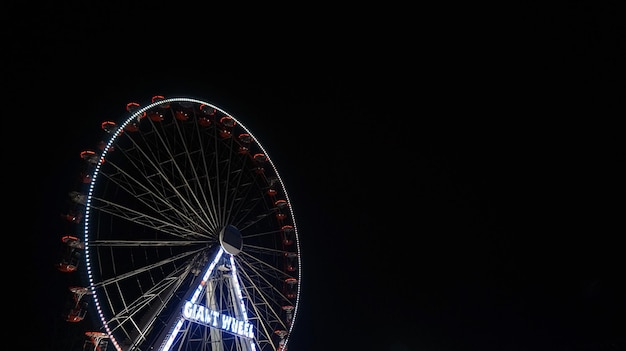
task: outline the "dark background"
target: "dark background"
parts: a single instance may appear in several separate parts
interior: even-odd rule
[[[279,169],[289,191],[300,232],[303,257],[302,302],[289,351],[334,350],[499,350],[626,350],[624,315],[626,308],[623,280],[624,138],[620,122],[624,114],[624,27],[616,1],[589,6],[577,0],[548,6],[472,4],[405,9],[376,7],[343,13],[329,8],[242,19],[238,13],[191,7],[166,8],[101,5],[41,5],[34,9],[17,9],[5,22],[8,41],[4,78],[8,115],[3,133],[9,189],[16,184],[15,216],[24,224],[28,256],[35,274],[20,274],[16,279],[27,282],[32,320],[28,320],[27,350],[70,351],[82,343],[82,334],[59,317],[66,291],[62,275],[53,268],[59,249],[58,214],[70,185],[75,181],[79,152],[97,144],[102,120],[123,120],[126,102],[148,103],[153,95],[192,97],[212,102],[235,116],[255,134]]]

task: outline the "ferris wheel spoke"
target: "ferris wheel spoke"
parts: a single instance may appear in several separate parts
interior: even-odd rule
[[[264,199],[256,194],[251,190],[243,194],[237,194],[238,199],[233,199],[231,208],[228,212],[233,214],[229,217],[233,218],[233,224],[235,225],[243,231],[255,225],[264,220],[267,220],[267,217],[272,214],[272,210],[267,208],[263,208],[264,204]],[[242,186],[242,188],[253,187],[249,183]],[[235,202],[237,203],[236,208],[235,207]]]
[[[215,227],[214,215],[206,213],[205,206],[201,206],[187,179],[186,175],[182,174],[175,158],[165,161],[156,161],[163,156],[156,157],[145,150],[146,146],[139,146],[132,137],[128,137],[133,143],[133,148],[116,147],[116,152],[122,153],[133,167],[123,169],[111,161],[109,165],[117,171],[106,175],[127,193],[135,197],[151,209],[160,213],[165,213],[165,209],[179,217],[181,222],[186,221],[201,221],[204,228]],[[185,195],[195,199],[196,207],[186,200]],[[205,215],[199,215],[198,208]],[[145,162],[139,165],[139,160]],[[150,182],[144,182],[147,178]],[[176,169],[175,173],[171,169]],[[174,216],[170,216],[173,220]]]
[[[278,282],[282,283],[289,278],[295,278],[285,274],[283,271],[276,268],[259,259],[248,254],[244,254],[247,259],[241,259],[238,261],[246,270],[242,269],[244,275],[249,283],[250,287],[257,287],[258,284],[262,284],[263,289],[254,289],[259,292],[263,291],[265,294],[272,291],[272,296],[280,296],[285,302],[289,302],[289,298],[287,298],[277,286],[279,286]],[[270,278],[274,281],[269,281],[268,278]],[[253,276],[249,273],[254,273],[254,276]]]
[[[212,237],[205,232],[192,231],[191,228],[198,228],[196,225],[190,226],[191,221],[185,225],[177,225],[165,219],[158,218],[125,206],[116,202],[109,201],[105,199],[93,196],[92,199],[92,209],[97,209],[102,213],[106,213],[112,216],[140,225],[140,226],[153,229],[161,233],[165,233],[177,237],[188,239],[199,237],[206,238]]]
[[[152,302],[156,299],[162,300],[162,292],[167,291],[171,291],[171,287],[177,282],[181,280],[174,275],[181,273],[177,271],[172,273],[170,277],[162,280],[141,295],[135,298],[135,300],[127,303],[124,308],[116,312],[109,321],[122,325],[127,321],[131,321],[136,314],[148,307],[152,308]]]
[[[187,162],[191,165],[197,165],[202,168],[204,177],[198,173],[197,167],[190,167],[190,171],[193,175],[193,179],[198,189],[197,193],[202,197],[202,202],[194,195],[198,204],[203,203],[200,207],[205,213],[205,215],[214,228],[218,228],[220,221],[218,217],[218,210],[219,206],[216,202],[215,196],[220,193],[213,189],[217,186],[210,177],[211,171],[207,162],[209,152],[203,143],[198,144],[197,151],[191,150],[188,143],[182,143],[187,158]],[[199,124],[196,124],[192,132],[188,133],[195,135],[196,140],[201,140],[202,136]],[[180,123],[176,122],[179,137],[182,141],[186,139],[182,128],[178,128]],[[213,209],[208,211],[208,209]]]
[[[273,320],[280,321],[281,319],[275,308],[271,308],[271,306],[275,306],[277,302],[275,296],[285,296],[277,289],[275,285],[270,282],[255,268],[244,261],[240,263],[242,266],[240,270],[243,274],[242,280],[246,282],[245,287],[245,291],[248,296],[255,296],[254,300],[253,308],[256,312],[255,315],[262,319],[264,315],[267,321],[268,318],[267,313],[260,313],[260,305],[270,309]],[[285,297],[285,304],[290,301]],[[254,272],[254,276],[250,274]]]
[[[222,218],[236,218],[237,215],[241,216],[247,213],[244,207],[247,203],[248,208],[253,207],[253,202],[248,203],[247,197],[252,193],[251,189],[254,183],[252,180],[246,179],[248,176],[245,170],[245,163],[241,162],[239,166],[232,167],[234,163],[235,159],[231,158],[230,162],[226,162],[224,166],[226,175],[223,199],[224,204],[222,207]],[[231,139],[229,149],[233,148],[234,141]],[[217,174],[221,174],[223,172],[218,171]],[[235,208],[239,209],[236,211],[233,209]],[[218,167],[221,165],[217,162]]]
[[[102,202],[93,205],[93,207],[112,214],[116,214],[119,216],[127,211],[131,211],[138,217],[145,216],[146,212],[161,217],[161,222],[174,223],[185,223],[184,226],[189,226],[189,223],[194,223],[193,227],[197,228],[201,231],[206,232],[208,224],[204,221],[200,222],[202,218],[189,216],[189,211],[183,211],[179,208],[174,206],[160,194],[154,192],[145,187],[145,192],[139,193],[132,193],[128,190],[128,186],[124,186],[120,181],[110,178],[120,189],[122,189],[130,196],[134,197],[140,206],[135,208],[140,208],[141,211],[123,206],[115,202],[109,201],[96,197],[91,198]],[[108,209],[104,206],[112,207],[114,209]]]
[[[127,279],[135,277],[140,274],[151,271],[161,266],[187,258],[194,256],[204,250],[204,248],[196,249],[196,250],[184,252],[175,256],[169,257],[145,266],[123,273],[117,273],[113,278],[109,278],[101,281],[95,284],[92,284],[96,287],[105,286],[115,283],[118,283]]]
[[[157,317],[158,313],[154,314],[153,320],[144,321],[138,322],[135,318],[144,316],[144,312],[148,309],[157,311],[161,311],[174,296],[174,292],[178,291],[181,284],[185,281],[184,276],[190,272],[189,267],[185,267],[178,270],[171,272],[167,277],[163,279],[144,293],[136,297],[133,301],[125,302],[123,308],[116,312],[114,314],[108,322],[115,325],[114,330],[120,328],[127,329],[137,329],[138,333],[143,334],[147,331]]]
[[[276,267],[261,259],[260,257],[281,257],[286,255],[290,253],[289,251],[253,245],[245,245],[244,243],[244,248],[246,248],[246,252],[244,254],[246,257],[261,265],[264,265],[266,269],[270,269],[273,271],[279,272],[282,274],[286,274],[283,270]],[[253,256],[249,253],[256,253],[256,256]]]
[[[202,241],[202,240],[191,241],[187,240],[170,241],[162,240],[152,240],[154,241],[146,240],[90,240],[90,246],[93,247],[103,246],[108,247],[114,247],[118,246],[125,247],[156,247],[154,246],[162,247],[167,246],[172,247],[176,247],[198,245],[205,245],[215,242],[211,240]],[[130,233],[126,235],[122,235],[122,237],[129,237]]]
[[[200,163],[206,166],[204,145],[198,144],[199,150],[191,150],[187,143],[183,142],[185,138],[177,120],[172,118],[172,123],[175,127],[175,132],[168,133],[158,126],[161,123],[149,122],[153,125],[152,129],[158,140],[157,145],[150,149],[152,155],[154,160],[163,159],[163,156],[155,157],[164,152],[166,162],[162,161],[152,164],[161,171],[159,173],[177,194],[179,198],[195,215],[209,220],[213,229],[218,228],[218,222],[214,211],[206,211],[209,209],[219,208],[215,206],[208,206],[206,189],[213,189],[209,183],[207,188],[201,181],[196,169],[193,165]],[[194,205],[186,202],[187,197],[194,202]],[[202,217],[193,209],[198,209],[203,215]],[[178,188],[178,187],[185,191],[185,197]],[[182,184],[174,186],[174,180]],[[154,143],[146,143],[148,147]],[[196,185],[190,184],[190,180]],[[195,130],[199,131],[197,125]],[[153,151],[155,149],[160,152]]]
[[[113,162],[109,162],[108,166],[115,168],[118,172],[110,173],[106,173],[102,172],[101,175],[107,178],[111,185],[117,186],[119,190],[137,199],[148,209],[155,213],[166,214],[172,213],[175,215],[168,215],[168,219],[172,220],[178,217],[180,221],[192,221],[191,217],[186,214],[192,211],[183,212],[181,209],[186,209],[182,207],[173,206],[174,202],[167,198],[165,192],[158,189],[154,186],[154,182],[148,182],[153,185],[149,188],[142,180],[148,176],[141,174],[141,179],[131,175],[119,167]],[[205,227],[208,224],[204,223]]]

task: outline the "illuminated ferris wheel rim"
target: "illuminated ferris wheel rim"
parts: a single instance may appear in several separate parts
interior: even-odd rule
[[[93,266],[90,260],[91,254],[90,215],[94,193],[94,189],[98,181],[102,166],[106,161],[109,151],[113,149],[116,141],[125,131],[125,127],[134,122],[137,122],[147,112],[164,104],[177,103],[203,105],[208,106],[232,118],[238,125],[241,128],[255,140],[257,140],[253,133],[244,126],[236,117],[213,104],[202,100],[184,97],[162,98],[132,112],[128,118],[111,133],[111,136],[104,147],[94,170],[90,183],[86,201],[84,217],[84,250],[87,263],[87,275],[90,292],[96,304],[100,318],[104,325],[108,338],[112,340],[117,350],[122,351],[115,338],[99,305],[98,287],[101,282],[97,282],[94,278]],[[259,143],[255,144],[261,149],[278,180],[285,200],[291,205],[288,208],[293,225],[293,230],[295,233],[295,243],[298,253],[300,252],[298,232],[293,211],[293,207],[282,179],[279,174],[278,170],[274,164],[265,148]],[[294,320],[298,307],[300,295],[301,273],[301,259],[298,254],[297,266],[298,278],[297,276],[298,286],[297,294],[293,308],[293,318]],[[238,254],[241,248],[221,240],[223,236],[220,236],[220,244],[222,248],[227,254],[234,255]],[[286,332],[285,344],[286,344],[294,324],[291,324],[288,332]]]
[[[205,105],[220,111],[231,118],[252,137],[253,140],[258,140],[250,130],[233,115],[209,102],[193,98],[183,97],[172,97],[152,102],[146,106],[140,108],[135,111],[118,127],[109,140],[104,148],[91,180],[86,205],[87,209],[85,213],[85,227],[84,238],[85,252],[88,253],[89,249],[88,223],[89,221],[89,209],[93,192],[93,188],[96,182],[99,173],[100,167],[104,162],[109,151],[117,138],[124,132],[124,128],[130,123],[139,119],[146,112],[160,105],[175,102],[182,102],[193,103],[201,105]],[[269,154],[259,142],[258,146],[267,157],[267,161],[272,167],[278,178],[287,201],[291,204],[291,200],[280,175],[276,167]],[[290,206],[291,215],[294,222],[293,226],[296,233],[296,239],[298,236],[298,231],[294,216]],[[91,273],[89,278],[91,284]]]

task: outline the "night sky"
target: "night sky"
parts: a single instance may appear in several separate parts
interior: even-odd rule
[[[68,326],[58,315],[64,304],[66,278],[53,267],[59,253],[59,212],[77,175],[80,151],[96,146],[101,121],[124,119],[126,102],[149,103],[151,96],[191,97],[209,101],[232,114],[256,135],[279,170],[292,200],[302,247],[302,303],[288,350],[465,351],[626,350],[623,236],[624,160],[623,128],[616,127],[624,112],[624,26],[612,3],[592,8],[573,1],[551,8],[500,7],[496,16],[486,15],[482,8],[454,9],[452,16],[420,14],[422,20],[381,16],[347,25],[343,13],[310,20],[258,20],[240,36],[232,34],[241,24],[222,16],[202,18],[189,9],[168,11],[108,7],[44,8],[29,13],[8,32],[29,34],[15,43],[16,61],[7,65],[8,88],[19,95],[11,124],[30,131],[9,144],[21,150],[17,162],[33,195],[19,201],[20,207],[32,206],[25,221],[35,273],[27,283],[38,292],[31,297],[39,317],[33,322],[46,341],[30,344],[32,350],[72,351],[83,342],[78,326]],[[318,28],[325,24],[342,28],[335,31]]]

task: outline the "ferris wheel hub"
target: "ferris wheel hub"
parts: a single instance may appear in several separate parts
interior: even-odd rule
[[[220,231],[220,244],[224,250],[228,253],[232,255],[237,255],[242,249],[243,244],[242,239],[241,233],[234,225],[228,225]]]

